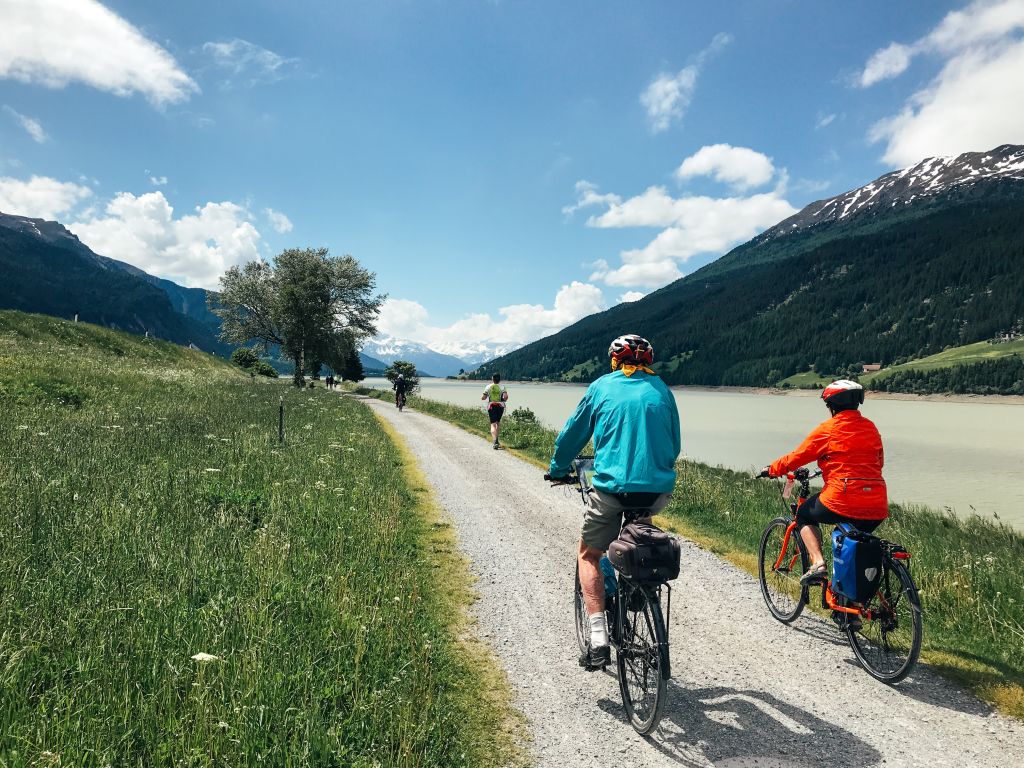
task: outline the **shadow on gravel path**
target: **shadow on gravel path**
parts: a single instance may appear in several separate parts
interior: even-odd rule
[[[688,690],[669,680],[667,703],[660,728],[649,743],[682,766],[743,766],[801,768],[825,765],[854,768],[878,763],[883,757],[877,750],[850,732],[825,721],[806,710],[798,708],[762,691],[737,689],[722,687]],[[597,703],[601,709],[621,719],[626,719],[620,700],[603,699]]]

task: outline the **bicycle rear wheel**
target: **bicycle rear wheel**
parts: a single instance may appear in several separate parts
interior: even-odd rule
[[[875,615],[871,621],[864,620],[860,630],[846,629],[848,639],[858,660],[867,672],[880,681],[892,684],[901,681],[911,672],[919,657],[923,635],[922,611],[918,591],[907,568],[900,562],[887,557],[883,562],[883,573],[878,593],[864,606]]]
[[[574,605],[576,634],[581,654],[586,654],[588,650],[590,633],[588,613],[584,602],[579,574],[579,566],[577,561],[575,577]]]
[[[762,594],[769,610],[776,619],[784,623],[790,623],[799,617],[808,600],[808,588],[800,585],[800,577],[808,566],[808,557],[799,541],[799,533],[795,528],[787,541],[785,533],[793,520],[780,517],[770,521],[762,536],[759,551],[759,578]],[[786,544],[785,552],[781,551],[785,540]]]
[[[650,733],[658,726],[666,697],[667,681],[670,671],[667,639],[661,607],[653,591],[620,578],[618,592],[620,641],[617,647],[616,657],[620,690],[627,716],[633,728],[642,736]]]

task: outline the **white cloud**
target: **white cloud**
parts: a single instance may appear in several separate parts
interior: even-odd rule
[[[718,33],[707,48],[699,53],[694,64],[689,65],[674,73],[660,73],[641,94],[640,101],[646,110],[652,132],[656,133],[666,131],[673,122],[681,120],[692,99],[700,72],[709,57],[733,41],[729,34]]]
[[[649,227],[662,230],[645,247],[621,251],[621,264],[612,267],[604,258],[594,261],[589,279],[627,288],[655,288],[682,277],[681,264],[699,254],[720,254],[796,212],[795,208],[784,198],[788,177],[785,169],[776,169],[768,157],[752,150],[721,144],[703,148],[683,162],[676,174],[682,179],[707,174],[740,188],[764,184],[774,179],[775,185],[771,191],[757,194],[720,197],[689,195],[674,197],[662,186],[651,186],[640,194],[627,199],[611,194],[599,196],[606,210],[590,217],[586,225],[599,228]],[[586,195],[596,196],[596,187],[576,185],[581,203]]]
[[[230,76],[224,85],[230,85],[238,78],[250,86],[276,82],[284,78],[296,68],[299,60],[295,58],[286,58],[270,50],[245,40],[236,38],[231,40],[216,42],[208,42],[203,45],[203,51],[211,56],[215,64]]]
[[[233,202],[209,203],[197,207],[194,214],[174,218],[174,210],[161,191],[137,195],[122,192],[106,205],[103,216],[91,216],[68,226],[88,246],[98,253],[130,263],[150,273],[171,278],[191,287],[217,288],[219,278],[228,267],[259,258],[260,234],[249,221],[246,210]]]
[[[728,144],[716,144],[702,147],[699,151],[684,160],[675,173],[676,179],[683,181],[699,176],[711,176],[716,180],[727,184],[739,191],[761,186],[769,182],[775,174],[775,169],[771,159],[762,153],[743,147],[734,147]]]
[[[0,0],[0,77],[57,88],[76,81],[121,96],[140,93],[157,106],[186,100],[198,87],[167,51],[141,34],[135,27],[95,0]]]
[[[8,105],[4,105],[4,111],[9,115],[29,134],[32,139],[38,143],[43,143],[47,141],[48,137],[39,121],[24,115],[18,112]]]
[[[816,120],[815,125],[815,129],[818,130],[825,128],[834,122],[837,116],[834,112],[830,114],[820,114]]]
[[[428,310],[417,302],[404,299],[388,299],[382,307],[377,323],[379,331],[383,334],[430,344],[441,345],[452,342],[483,342],[523,344],[554,333],[583,318],[605,308],[603,292],[595,285],[574,281],[558,290],[551,309],[539,304],[520,304],[503,307],[498,310],[498,319],[487,313],[475,313],[447,326],[430,325]]]
[[[900,72],[898,56],[891,54],[895,63],[887,69],[879,63],[882,53],[902,47],[907,58],[928,54],[943,59],[941,70],[927,86],[909,97],[900,112],[876,123],[868,133],[872,142],[887,141],[883,159],[894,166],[911,165],[924,157],[985,150],[1004,143],[1024,143],[1024,16],[1024,0],[977,0],[962,10],[948,13],[934,29],[910,45],[893,44],[872,56],[859,81],[865,86],[882,79],[881,73],[894,76]]]
[[[87,187],[69,182],[63,182],[48,177],[32,176],[27,182],[9,177],[0,177],[0,212],[50,220],[55,220],[92,195],[92,191]]]
[[[581,180],[575,183],[575,189],[577,193],[577,202],[562,208],[563,214],[570,215],[580,209],[597,205],[609,205],[618,203],[622,200],[617,195],[611,194],[599,194],[597,185],[585,180]]]
[[[289,218],[283,213],[277,211],[271,208],[265,208],[264,213],[274,230],[281,234],[290,232],[293,228],[293,224]]]
[[[165,176],[150,176],[149,179],[150,183],[154,186],[165,186],[168,182],[168,178]]]
[[[876,52],[869,60],[859,78],[859,85],[865,88],[883,80],[893,78],[904,72],[909,66],[914,50],[905,45],[893,43],[886,47]]]
[[[619,303],[624,303],[637,301],[643,298],[646,294],[640,291],[625,291],[618,299]]]

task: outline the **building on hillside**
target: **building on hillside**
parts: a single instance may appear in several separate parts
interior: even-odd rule
[[[863,364],[862,369],[862,373],[867,373],[880,371],[882,367],[882,363],[872,363],[870,364]]]

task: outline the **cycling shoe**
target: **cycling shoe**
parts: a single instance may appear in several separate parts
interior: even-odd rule
[[[603,668],[610,663],[610,645],[601,646],[588,648],[587,652],[579,657],[579,665],[587,671],[596,671]]]

